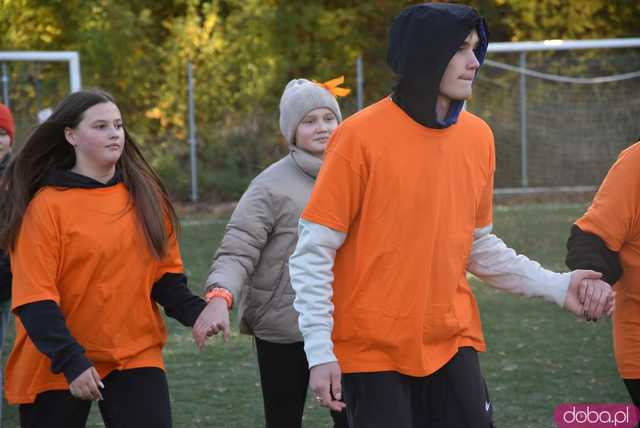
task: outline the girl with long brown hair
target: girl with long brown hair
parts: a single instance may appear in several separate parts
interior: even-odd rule
[[[33,131],[8,167],[0,194],[0,245],[11,253],[13,276],[13,310],[16,315],[16,340],[6,368],[6,398],[12,403],[20,404],[21,427],[85,427],[92,400],[98,400],[106,427],[171,427],[171,414],[168,389],[162,357],[162,348],[166,341],[166,329],[156,304],[163,306],[166,314],[191,327],[206,303],[187,288],[176,236],[178,224],[176,215],[159,178],[144,158],[126,129],[119,109],[110,95],[100,90],[86,90],[70,94],[58,105],[50,117]]]

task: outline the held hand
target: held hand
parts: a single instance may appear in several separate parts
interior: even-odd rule
[[[90,367],[82,373],[69,384],[70,393],[76,398],[86,400],[102,400],[103,398],[99,388],[104,388],[104,385],[101,381],[98,373],[94,367]]]
[[[230,336],[230,331],[229,312],[226,300],[218,297],[214,297],[200,314],[193,327],[192,334],[197,346],[201,352],[204,347],[206,338],[217,334],[222,331],[224,334],[224,341],[227,342]]]
[[[580,301],[583,305],[583,310],[587,320],[597,321],[597,319],[605,315],[611,317],[615,307],[615,292],[609,284],[602,280],[590,279],[584,279],[579,286],[579,297]]]
[[[330,362],[312,367],[310,371],[310,378],[309,385],[317,401],[323,406],[338,412],[342,411],[347,406],[341,400],[342,396],[341,389],[341,371],[337,362]]]
[[[585,308],[580,299],[580,286],[583,280],[598,280],[602,276],[600,273],[588,270],[576,270],[571,273],[570,283],[564,303],[564,308],[580,318],[587,316],[590,318],[592,314],[585,314]]]

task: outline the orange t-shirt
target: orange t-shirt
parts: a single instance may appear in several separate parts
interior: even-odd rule
[[[608,248],[619,253],[623,272],[621,279],[616,284],[616,299],[613,320],[613,333],[614,351],[619,371],[623,378],[632,379],[640,379],[640,204],[640,143],[636,143],[623,151],[604,179],[589,209],[575,224],[582,230],[597,235],[603,240]]]
[[[161,262],[154,258],[146,243],[134,210],[129,204],[129,194],[125,186],[121,183],[110,187],[90,189],[62,189],[46,187],[36,194],[28,206],[11,259],[13,276],[12,308],[39,301],[52,300],[59,305],[71,334],[86,351],[85,355],[94,365],[102,378],[113,370],[146,367],[163,367],[162,347],[166,341],[166,328],[151,294],[153,284],[166,273],[183,273],[183,267],[175,235],[170,240],[166,256]],[[5,387],[7,400],[13,403],[31,403],[39,392],[69,388],[63,374],[52,374],[50,359],[37,350],[17,317],[15,344],[5,368]]]
[[[463,111],[455,125],[445,129],[426,128],[413,121],[394,102],[387,98],[349,118],[335,131],[309,203],[302,215],[303,219],[346,233],[348,237],[337,253],[334,268],[333,298],[335,323],[333,333],[334,349],[343,372],[395,371],[412,376],[426,376],[441,368],[463,346],[471,346],[480,351],[486,350],[477,304],[466,279],[466,265],[472,244],[474,229],[491,224],[493,183],[495,164],[493,136],[487,124],[472,114]]]

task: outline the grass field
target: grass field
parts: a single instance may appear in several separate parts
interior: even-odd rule
[[[488,352],[481,355],[481,362],[495,408],[496,423],[501,428],[553,427],[553,409],[564,402],[627,402],[626,392],[616,372],[611,349],[611,322],[607,320],[594,323],[580,321],[551,304],[538,300],[509,295],[473,280],[472,284],[480,305]],[[206,427],[249,428],[262,426],[262,406],[254,347],[250,338],[234,334],[227,345],[218,338],[209,342],[204,352],[200,353],[195,349],[190,331],[172,320],[168,320],[170,335],[165,354],[176,428]],[[553,269],[564,270],[564,247],[570,224],[584,211],[585,205],[529,205],[496,207],[494,219],[496,233],[514,248]],[[211,256],[221,237],[224,224],[187,224],[183,226],[182,246],[183,256],[193,290],[199,292],[208,268]],[[317,407],[309,400],[305,417],[305,428],[330,427],[328,412]],[[5,405],[4,427],[17,427],[17,408]],[[95,405],[88,426],[103,427]]]

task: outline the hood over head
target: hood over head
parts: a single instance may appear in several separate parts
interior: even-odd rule
[[[465,101],[452,101],[449,113],[443,121],[436,118],[436,103],[443,74],[453,56],[473,29],[477,30],[480,42],[474,52],[480,64],[483,63],[488,44],[488,28],[486,22],[475,9],[464,5],[440,3],[426,3],[408,7],[395,19],[391,27],[387,59],[388,64],[397,76],[398,81],[394,88],[392,97],[395,103],[400,107],[413,119],[424,126],[432,128],[445,128],[455,123]]]

